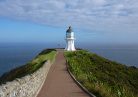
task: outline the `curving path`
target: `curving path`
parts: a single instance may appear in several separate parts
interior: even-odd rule
[[[41,89],[37,97],[91,97],[83,91],[74,81],[69,74],[67,70],[66,64],[66,60],[64,56],[64,52],[58,52],[55,58],[55,62],[52,65],[50,69],[47,77],[42,88]]]

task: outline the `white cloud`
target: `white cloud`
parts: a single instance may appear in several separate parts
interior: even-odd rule
[[[29,22],[45,25],[51,26],[62,27],[66,27],[70,25],[74,27],[74,28],[78,28],[90,30],[94,30],[107,32],[132,33],[138,33],[138,1],[136,0],[6,0],[0,2],[0,16],[11,18],[12,18],[18,21]]]

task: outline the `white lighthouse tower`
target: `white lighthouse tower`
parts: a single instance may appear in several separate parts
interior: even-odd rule
[[[66,40],[65,38],[66,42],[66,46],[65,50],[68,51],[75,51],[76,50],[74,46],[74,42],[75,38],[74,37],[74,33],[72,29],[71,28],[70,26],[69,28],[66,32]]]

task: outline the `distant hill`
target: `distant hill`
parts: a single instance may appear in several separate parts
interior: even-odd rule
[[[92,93],[96,95],[98,97],[138,97],[138,71],[136,67],[132,66],[133,67],[128,67],[119,63],[115,62],[109,60],[104,58],[97,55],[84,50],[78,50],[80,51],[70,52],[65,52],[65,56],[67,57],[69,68],[72,73],[80,83]]]

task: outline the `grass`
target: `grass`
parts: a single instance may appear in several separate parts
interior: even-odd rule
[[[137,94],[138,88],[138,72],[137,68],[133,67],[128,67],[119,63],[115,62],[109,60],[92,53],[88,53],[90,52],[83,50],[79,50],[81,51],[70,52],[66,52],[64,53],[68,60],[69,68],[72,73],[81,84],[85,87],[92,93],[96,95],[98,97],[138,97],[138,92]]]
[[[0,84],[3,84],[7,82],[7,81],[11,81],[15,79],[16,78],[20,78],[26,75],[31,74],[33,73],[41,67],[42,67],[45,62],[49,59],[51,63],[53,62],[55,57],[56,51],[53,49],[45,49],[47,50],[43,50],[36,58],[25,65],[21,66],[18,67],[13,69],[8,72],[7,72],[0,77]]]

